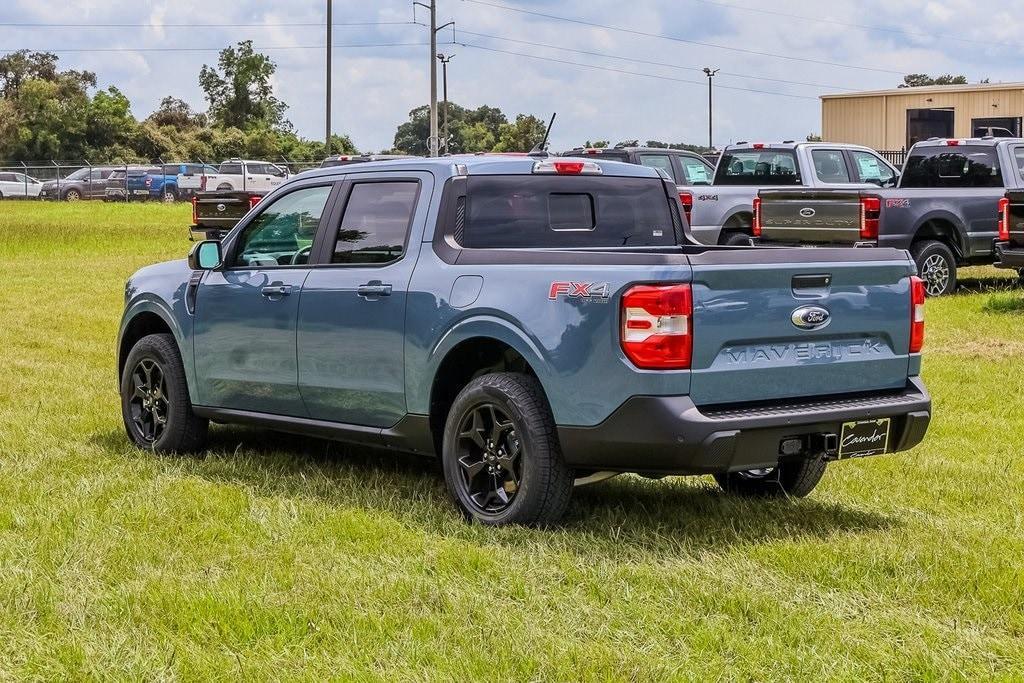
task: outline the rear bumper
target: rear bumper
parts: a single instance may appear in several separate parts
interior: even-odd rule
[[[889,453],[910,449],[922,441],[930,421],[931,399],[919,377],[911,377],[904,390],[870,395],[857,395],[730,407],[698,408],[688,396],[641,396],[630,398],[602,423],[593,427],[558,427],[564,457],[568,464],[578,468],[663,474],[699,474],[735,471],[774,466],[779,463],[781,441],[801,437],[807,445],[806,455],[812,455],[823,434],[840,434],[843,422],[892,417]]]
[[[999,268],[1014,269],[1024,269],[1024,248],[1017,247],[1008,242],[995,242],[995,266]]]

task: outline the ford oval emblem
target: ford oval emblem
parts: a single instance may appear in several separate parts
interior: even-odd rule
[[[791,317],[792,323],[798,328],[806,330],[811,330],[820,329],[826,326],[830,321],[831,316],[828,310],[818,306],[804,306],[794,310]]]
[[[803,217],[808,218],[813,217],[816,213],[815,209],[808,207],[800,209],[799,214]]]
[[[222,203],[218,203],[216,206],[217,211],[220,212],[224,212],[226,209],[226,205]]]

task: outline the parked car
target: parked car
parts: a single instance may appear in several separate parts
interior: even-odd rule
[[[374,163],[306,172],[269,194],[221,241],[204,241],[193,247],[188,259],[145,267],[128,280],[117,355],[124,425],[132,442],[155,453],[202,449],[209,421],[239,423],[439,456],[449,490],[464,514],[486,524],[555,522],[567,508],[573,487],[626,471],[652,476],[711,473],[727,492],[743,495],[807,495],[833,460],[905,450],[922,441],[930,418],[930,399],[919,377],[925,294],[907,252],[891,249],[757,249],[698,245],[688,238],[675,185],[651,168],[596,159],[469,156]]]
[[[42,184],[40,181],[23,173],[13,172],[0,172],[0,200],[12,198],[36,198],[40,195]]]
[[[691,220],[693,203],[695,187],[710,185],[714,174],[714,166],[702,156],[692,151],[661,148],[635,147],[615,147],[611,148],[578,148],[562,153],[561,156],[580,157],[593,157],[642,165],[662,170],[675,182],[688,224]]]
[[[191,238],[218,240],[225,235],[254,207],[259,203],[265,193],[238,191],[213,191],[209,192],[198,192],[192,196],[192,224],[189,229]]]
[[[322,161],[320,167],[325,168],[348,165],[356,163],[363,163],[373,161],[379,161],[410,158],[409,155],[379,154],[360,155],[335,155],[329,156]]]
[[[183,164],[184,170],[180,171],[177,177],[177,186],[179,194],[179,198],[190,198],[197,192],[202,191],[203,181],[203,176],[217,174],[218,168],[208,164]]]
[[[84,199],[105,199],[108,179],[117,167],[87,167],[75,171],[64,178],[43,182],[39,196],[44,199],[57,199],[65,201],[76,201]]]
[[[149,198],[149,194],[143,183],[143,178],[154,169],[149,166],[127,166],[113,170],[106,180],[106,186],[104,200],[123,202],[127,199],[133,201],[143,201]]]
[[[1007,190],[1024,190],[1024,139],[986,138],[982,139],[933,139],[915,144],[909,152],[897,188],[865,190],[808,190],[799,188],[761,191],[758,226],[760,244],[816,246],[887,246],[910,250],[931,296],[949,294],[957,288],[957,267],[994,263],[994,243],[997,238],[997,208]]]
[[[724,148],[718,162],[711,186],[694,192],[691,225],[695,237],[705,244],[748,244],[753,234],[753,201],[760,189],[775,187],[785,189],[798,187],[817,188],[866,188],[894,185],[899,175],[898,171],[873,150],[855,145],[832,143],[811,143],[787,141],[780,143],[755,143],[741,142]]]
[[[998,209],[998,241],[995,248],[996,259],[995,266],[1001,268],[1007,268],[1015,270],[1024,281],[1024,190],[1016,190],[1007,192],[999,202]],[[1024,177],[1024,156],[1022,156],[1019,171]]]
[[[233,159],[220,164],[217,173],[203,173],[200,180],[200,189],[206,191],[213,190],[248,191],[267,192],[281,185],[289,176],[288,170],[268,162]]]

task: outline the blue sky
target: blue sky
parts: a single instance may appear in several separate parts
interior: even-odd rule
[[[456,44],[438,48],[456,55],[450,66],[449,97],[464,106],[494,105],[508,113],[527,112],[546,118],[555,110],[560,116],[551,140],[557,149],[590,140],[654,139],[700,143],[707,139],[706,65],[721,69],[715,95],[715,141],[798,138],[820,130],[819,94],[896,86],[907,72],[964,73],[971,80],[1024,81],[1024,15],[1004,0],[833,0],[780,0],[771,3],[735,0],[438,0],[439,24],[454,19]],[[276,61],[275,91],[290,107],[286,115],[305,137],[323,136],[325,0],[151,0],[145,2],[122,0],[1,0],[0,49],[109,50],[60,53],[62,67],[95,70],[101,86],[115,85],[128,95],[138,118],[146,117],[166,94],[180,97],[200,110],[206,108],[196,80],[202,64],[215,64],[218,49],[248,37]],[[397,125],[406,119],[409,110],[428,100],[427,46],[340,47],[371,44],[426,43],[428,30],[415,24],[409,0],[334,0],[335,23],[396,22],[335,28],[333,130],[350,134],[361,150],[389,148]],[[494,7],[499,5],[632,30],[617,31]],[[209,48],[205,51],[140,51],[136,48]],[[102,23],[134,24],[128,27],[93,27]],[[674,35],[677,42],[642,34]],[[208,23],[256,25],[203,27]],[[452,41],[452,32],[445,30],[439,40]],[[66,26],[11,26],[16,23]]]

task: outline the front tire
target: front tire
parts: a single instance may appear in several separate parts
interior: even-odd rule
[[[825,472],[827,464],[823,458],[816,457],[781,462],[774,468],[715,474],[714,477],[719,485],[726,493],[747,497],[779,497],[784,496],[801,498],[807,496],[817,486]]]
[[[162,194],[161,198],[164,203],[173,203],[177,201],[178,197],[177,193],[173,190],[165,190]]]
[[[544,526],[556,523],[563,515],[569,504],[573,488],[573,474],[563,460],[551,411],[538,381],[533,377],[516,373],[493,373],[473,379],[457,396],[448,414],[443,439],[442,462],[447,488],[466,517],[490,525],[520,524],[530,526]]]
[[[65,192],[63,199],[69,202],[75,202],[80,201],[82,197],[81,192],[75,189],[70,189]]]
[[[129,353],[122,374],[120,390],[123,420],[128,437],[137,447],[162,453],[175,452],[193,452],[201,449],[207,440],[208,420],[196,416],[192,411],[181,356],[173,336],[169,334],[153,334],[140,339]]]
[[[923,240],[913,244],[910,250],[918,269],[919,276],[924,280],[927,296],[941,296],[951,294],[957,290],[957,271],[956,260],[951,249],[945,244],[936,240]]]

